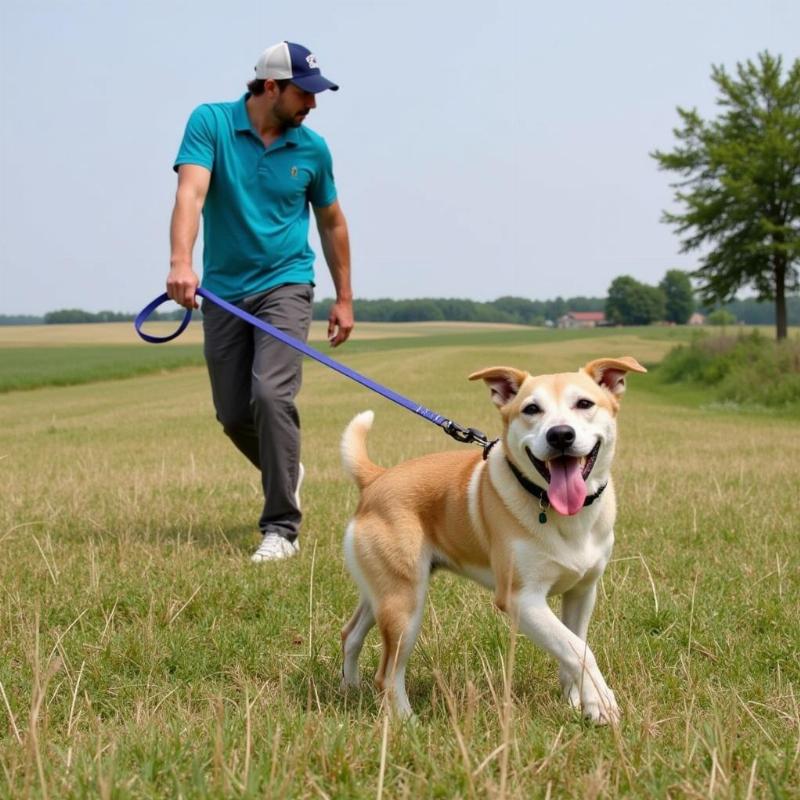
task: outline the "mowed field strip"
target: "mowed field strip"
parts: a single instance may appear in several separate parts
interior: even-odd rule
[[[80,344],[138,344],[142,342],[129,321],[117,323],[10,326],[0,326],[0,347],[55,346],[64,346]],[[450,322],[406,323],[400,324],[367,322],[358,324],[357,340],[369,340],[379,338],[415,337],[453,333],[473,332],[477,330],[514,330],[531,331],[530,327],[517,325],[482,323],[478,326],[466,323]],[[202,344],[202,325],[200,312],[195,310],[191,324],[181,336],[180,344]],[[159,336],[168,335],[178,327],[179,321],[146,322],[143,329],[152,335]],[[326,342],[327,322],[313,321],[308,342]]]
[[[615,473],[620,509],[614,558],[606,573],[588,638],[625,715],[619,730],[589,727],[559,697],[556,663],[511,629],[484,589],[444,573],[432,580],[422,631],[409,665],[407,685],[418,720],[404,724],[386,715],[369,682],[380,652],[376,631],[369,635],[362,658],[363,688],[346,694],[339,691],[339,632],[355,603],[356,591],[343,566],[340,540],[357,495],[339,465],[341,430],[357,411],[375,409],[370,455],[383,465],[457,445],[429,423],[308,360],[299,404],[303,421],[304,523],[300,557],[283,565],[250,565],[260,493],[258,475],[228,443],[214,419],[205,369],[200,365],[113,380],[0,394],[0,720],[0,796],[7,797],[590,797],[796,797],[800,791],[800,576],[798,565],[800,423],[774,415],[731,413],[701,402],[681,403],[658,387],[657,374],[631,376],[622,405]],[[499,434],[499,419],[484,387],[465,380],[470,371],[504,363],[538,372],[571,370],[597,356],[630,354],[651,367],[688,334],[681,330],[612,330],[576,334],[476,326],[362,326],[353,345],[336,352],[348,365],[460,423]],[[62,347],[71,360],[104,347],[118,359],[136,344],[126,326],[95,326],[58,330],[59,341],[0,328],[0,374],[10,374],[10,352]],[[199,351],[199,338],[178,341]]]
[[[51,385],[66,386],[202,365],[202,325],[195,322],[177,339],[157,345],[144,346],[130,323],[75,325],[0,326],[0,393]],[[514,345],[537,342],[570,340],[591,335],[589,331],[558,331],[511,325],[448,323],[420,323],[398,324],[366,323],[359,326],[358,333],[337,356],[346,360],[357,353],[395,350],[403,348],[446,347],[454,348],[491,342],[497,345]],[[310,332],[309,342],[319,350],[331,352],[326,337],[327,323],[315,322]],[[146,325],[145,331],[157,336],[165,336],[177,329],[178,322],[158,322]],[[675,329],[660,329],[654,332],[657,338],[686,339],[688,332]],[[653,337],[653,331],[625,330],[626,335]]]

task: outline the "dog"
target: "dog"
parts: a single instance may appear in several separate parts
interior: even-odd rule
[[[616,444],[616,419],[628,372],[647,372],[632,356],[592,360],[576,372],[535,376],[512,367],[493,367],[472,373],[469,380],[484,380],[502,419],[502,437],[483,455],[465,450],[431,454],[386,469],[370,461],[365,443],[375,415],[370,410],[357,415],[344,430],[341,446],[343,464],[361,491],[357,509],[347,527],[344,539],[345,562],[360,591],[360,603],[342,632],[343,687],[359,684],[358,659],[366,634],[377,622],[384,647],[374,683],[389,696],[393,709],[403,718],[412,714],[405,687],[405,668],[419,631],[430,573],[439,566],[470,578],[493,591],[496,607],[511,616],[524,634],[558,660],[561,687],[568,703],[596,723],[617,723],[620,713],[614,693],[609,687],[586,640],[599,582],[613,550],[616,501],[610,471]],[[561,619],[551,610],[546,599],[552,595],[562,595]]]

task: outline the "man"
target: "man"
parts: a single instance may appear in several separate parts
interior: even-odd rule
[[[334,348],[347,340],[354,325],[347,223],[338,202],[329,150],[323,138],[301,126],[322,91],[339,87],[322,76],[315,55],[301,45],[283,41],[267,49],[259,59],[247,93],[237,102],[201,105],[191,114],[174,167],[179,176],[171,227],[171,265],[166,287],[169,297],[187,308],[198,308],[195,292],[199,282],[191,261],[202,210],[204,236],[203,287],[298,339],[306,341],[312,313],[314,254],[308,243],[309,205],[313,208],[325,257],[337,294],[328,319],[328,338]],[[302,355],[209,302],[203,302],[204,348],[217,418],[234,444],[261,472],[265,504],[259,522],[263,540],[251,559],[256,562],[285,559],[297,553],[301,518],[299,492],[303,476],[300,454],[299,416],[294,401],[301,384]]]

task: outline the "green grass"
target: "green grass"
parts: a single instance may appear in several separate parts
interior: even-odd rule
[[[0,342],[0,393],[51,386],[63,386],[126,378],[172,369],[204,364],[201,344],[173,342],[166,345],[105,343],[93,345],[89,344],[56,343],[59,326],[52,326],[54,344],[44,346],[34,339],[26,346],[3,347]],[[536,328],[497,329],[490,327],[468,331],[442,329],[433,335],[408,336],[402,324],[393,327],[404,335],[398,336],[384,333],[378,338],[359,339],[356,335],[347,347],[334,352],[322,342],[312,341],[311,345],[347,364],[356,354],[413,349],[489,346],[497,348],[592,339],[609,333],[590,330],[551,330]],[[632,338],[659,341],[686,341],[690,337],[688,329],[652,328],[614,329],[615,338],[622,341]],[[25,331],[20,334],[21,342],[25,342]],[[118,326],[114,326],[114,335],[119,336]],[[98,338],[103,336],[104,330],[98,330]]]
[[[614,329],[612,334],[608,330],[586,329],[548,329],[532,327],[528,329],[496,330],[477,330],[469,332],[449,333],[445,331],[435,336],[393,338],[389,337],[377,340],[360,341],[356,340],[348,345],[348,353],[374,352],[403,349],[414,349],[436,347],[492,347],[497,348],[548,344],[613,337],[623,340],[627,337],[664,341],[684,342],[690,338],[690,331],[685,328],[642,328],[634,327]]]
[[[755,332],[747,335],[729,336],[712,336],[706,335],[693,337],[689,344],[678,347],[670,352],[659,367],[659,375],[666,384],[682,383],[692,385],[712,393],[718,402],[738,407],[749,406],[800,416],[800,340],[794,338],[778,343]]]
[[[409,665],[408,688],[418,720],[406,725],[386,716],[368,680],[378,661],[378,635],[370,634],[362,656],[363,690],[339,693],[339,631],[355,604],[356,592],[342,565],[341,535],[357,496],[338,464],[338,441],[346,421],[366,407],[377,411],[369,448],[385,464],[456,445],[433,426],[317,365],[307,364],[301,399],[307,479],[302,554],[289,564],[255,567],[249,563],[259,506],[258,476],[217,429],[203,367],[82,385],[5,393],[0,401],[0,686],[0,797],[324,797],[339,798],[412,797],[796,797],[800,791],[800,575],[797,552],[800,434],[797,422],[763,415],[720,413],[648,388],[651,375],[632,376],[623,404],[615,474],[620,503],[615,554],[603,580],[589,639],[625,714],[619,731],[586,725],[560,700],[555,662],[519,636],[513,639],[486,591],[444,573],[433,580],[422,632]],[[470,344],[426,339],[423,346],[341,352],[351,366],[438,411],[496,435],[500,424],[484,389],[464,377],[482,366],[510,363],[540,372],[566,370],[597,356],[631,354],[652,366],[672,347],[671,339],[614,330],[588,337],[517,341],[483,338]],[[505,703],[510,648],[515,664]]]
[[[66,386],[112,379],[124,378],[187,366],[196,366],[204,364],[201,345],[146,346],[142,345],[86,345],[3,348],[0,352],[0,393],[46,386]]]

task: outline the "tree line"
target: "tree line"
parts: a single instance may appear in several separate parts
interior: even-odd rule
[[[612,281],[607,297],[578,297],[541,301],[506,295],[493,301],[481,302],[465,299],[426,298],[402,300],[384,299],[354,301],[356,321],[398,322],[453,321],[505,323],[539,326],[555,323],[569,311],[604,311],[607,322],[613,325],[647,325],[657,322],[686,323],[693,312],[698,311],[708,317],[721,310],[726,311],[728,321],[750,324],[775,324],[775,309],[773,304],[753,298],[738,299],[728,303],[703,305],[697,301],[688,273],[678,270],[670,270],[656,287],[643,283],[629,276],[620,276]],[[787,308],[790,324],[800,324],[800,295],[787,298]],[[326,320],[333,299],[324,299],[314,303],[313,316],[314,320]]]
[[[707,316],[723,310],[727,316],[719,318],[731,323],[738,322],[757,325],[775,324],[775,308],[773,304],[754,298],[738,299],[725,304],[705,305],[697,301],[687,273],[679,270],[670,270],[656,287],[638,281],[630,276],[619,276],[612,281],[607,298],[580,296],[540,301],[514,296],[506,296],[486,302],[455,298],[383,299],[361,299],[354,302],[356,320],[366,322],[409,322],[444,321],[506,323],[536,326],[554,324],[569,311],[603,311],[609,324],[642,325],[665,321],[683,324],[696,309]],[[0,325],[100,323],[105,322],[132,322],[137,316],[133,313],[107,311],[91,312],[79,309],[62,309],[49,312],[43,316],[25,315],[0,315]],[[794,295],[787,298],[787,315],[790,324],[800,324],[800,296]],[[324,299],[314,303],[313,316],[314,320],[326,320],[332,300]],[[185,311],[178,309],[170,312],[154,312],[152,320],[173,321],[181,320]]]
[[[398,300],[386,298],[382,299],[357,299],[353,302],[356,321],[396,322],[449,321],[507,323],[538,326],[557,319],[570,311],[604,311],[605,298],[587,297],[582,296],[541,301],[512,296],[504,296],[495,300],[482,302],[467,299],[449,298],[425,298]],[[313,316],[314,320],[326,320],[332,300],[324,299],[314,303]]]
[[[30,325],[53,324],[75,324],[121,322],[132,322],[136,317],[136,313],[107,311],[91,312],[81,309],[60,309],[47,312],[42,316],[30,315],[0,315],[0,325]],[[186,312],[182,308],[169,312],[153,312],[148,319],[155,321],[166,321],[181,320]]]

